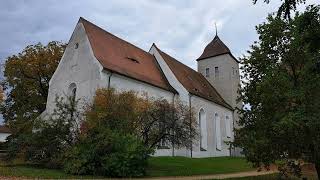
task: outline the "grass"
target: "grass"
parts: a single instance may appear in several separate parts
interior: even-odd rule
[[[100,177],[88,176],[75,176],[64,173],[64,170],[52,169],[43,168],[39,167],[30,165],[1,165],[0,168],[0,178],[1,176],[14,177],[20,177],[37,178],[41,178],[60,179],[87,179],[98,178]]]
[[[153,157],[149,159],[149,166],[147,170],[147,177],[172,176],[183,176],[200,175],[211,174],[232,173],[244,171],[248,171],[253,170],[249,164],[242,158],[228,157],[206,158],[193,159],[182,157]],[[52,169],[48,169],[35,166],[22,164],[23,165],[8,165],[4,163],[0,163],[0,176],[4,176],[11,177],[9,176],[19,177],[38,178],[65,179],[69,178],[80,179],[100,178],[102,177],[90,176],[75,176],[69,175],[65,173],[61,170]]]
[[[148,176],[154,176],[152,177],[163,176],[182,176],[199,175],[216,174],[231,173],[247,171],[253,170],[250,164],[246,162],[245,158],[233,157],[226,157],[204,158],[194,158],[194,159],[183,157],[151,157],[149,163],[149,167],[147,171]]]

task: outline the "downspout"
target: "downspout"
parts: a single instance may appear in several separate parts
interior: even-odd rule
[[[190,139],[192,135],[192,134],[191,130],[192,132],[192,118],[191,103],[191,96],[192,96],[189,92],[189,109],[190,115],[189,113],[190,119],[190,123],[189,121],[190,125]],[[191,139],[190,155],[192,159],[193,155],[193,152],[192,154],[193,148],[193,144]]]
[[[232,117],[233,117],[232,121],[233,125],[233,131],[232,129],[233,135],[233,143],[235,140],[235,130],[234,132],[235,128],[235,110],[233,110]],[[236,152],[235,147],[232,147],[231,143],[230,145],[230,156],[235,156],[235,150]]]
[[[111,77],[113,74],[113,73],[111,71],[108,79],[108,91],[110,88]]]
[[[175,155],[175,151],[174,142],[172,142],[172,154],[173,158]],[[177,94],[173,93],[173,99],[172,104],[173,102],[173,109],[175,106],[175,95]],[[173,115],[174,117],[174,113],[173,111]],[[173,131],[173,133],[174,133],[174,132]],[[174,137],[174,134],[173,135]]]

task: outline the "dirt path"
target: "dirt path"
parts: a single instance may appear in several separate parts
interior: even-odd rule
[[[162,177],[144,178],[136,178],[136,180],[196,180],[215,179],[223,179],[239,177],[244,177],[255,176],[271,174],[278,172],[275,170],[271,170],[269,171],[264,171],[260,172],[254,171],[243,172],[226,174],[205,175],[190,176],[186,176],[168,177]],[[7,180],[8,179],[13,180],[28,179],[30,178],[22,177],[4,177],[0,175],[0,179],[3,180],[3,179]],[[124,178],[122,179],[105,179],[108,180],[135,180],[135,178],[128,179]]]
[[[145,178],[138,178],[141,180],[195,180],[214,179],[223,179],[239,177],[244,177],[255,176],[271,174],[278,172],[275,170],[271,170],[269,171],[264,171],[260,172],[254,171],[243,172],[226,174],[205,175],[190,176],[186,176],[168,177],[163,177]],[[117,179],[112,179],[115,180]]]

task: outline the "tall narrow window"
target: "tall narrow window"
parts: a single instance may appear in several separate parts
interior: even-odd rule
[[[207,68],[205,70],[205,76],[208,77],[210,76],[210,70],[211,69]]]
[[[219,68],[217,67],[215,67],[215,78],[219,78]]]
[[[226,116],[226,122],[225,120],[226,130],[226,134],[227,138],[231,138],[231,122],[229,116]]]
[[[235,69],[236,68],[232,67],[232,74],[234,77],[235,73]]]
[[[75,101],[76,99],[76,89],[75,87],[72,91],[72,95],[70,96],[72,96],[72,100]]]
[[[216,149],[218,150],[222,150],[221,139],[221,129],[220,122],[220,118],[216,112],[215,116],[215,120],[216,124],[215,122],[216,137]]]
[[[199,113],[199,126],[200,134],[199,132],[200,136],[200,150],[202,151],[206,151],[207,147],[207,132],[206,128],[207,130],[206,121],[206,115],[203,109],[201,109]]]

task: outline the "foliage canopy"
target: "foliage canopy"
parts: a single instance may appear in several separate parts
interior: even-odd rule
[[[283,1],[283,2],[279,8],[278,11],[278,16],[282,16],[289,19],[291,18],[291,11],[295,11],[296,10],[298,5],[304,3],[306,3],[306,0],[280,0]],[[262,0],[266,3],[270,3],[271,0]],[[255,4],[260,0],[253,0],[253,3]]]
[[[8,57],[5,63],[4,80],[2,83],[4,91],[6,94],[6,98],[0,109],[5,121],[7,125],[9,125],[14,134],[29,130],[31,130],[30,122],[41,114],[45,110],[49,86],[49,82],[54,72],[55,71],[62,56],[66,45],[60,42],[52,41],[45,46],[40,43],[28,46],[21,52],[16,55]]]
[[[320,17],[319,6],[309,6],[305,12],[300,14],[298,12],[292,20],[284,19],[280,17],[269,16],[266,23],[261,24],[256,28],[259,35],[259,41],[252,45],[249,55],[242,59],[243,83],[243,87],[240,91],[241,95],[240,99],[251,107],[240,111],[242,116],[239,123],[242,128],[236,131],[236,145],[242,147],[244,153],[249,160],[257,165],[263,164],[268,165],[278,160],[282,160],[303,159],[307,161],[315,163],[319,175],[320,163],[320,70]]]

